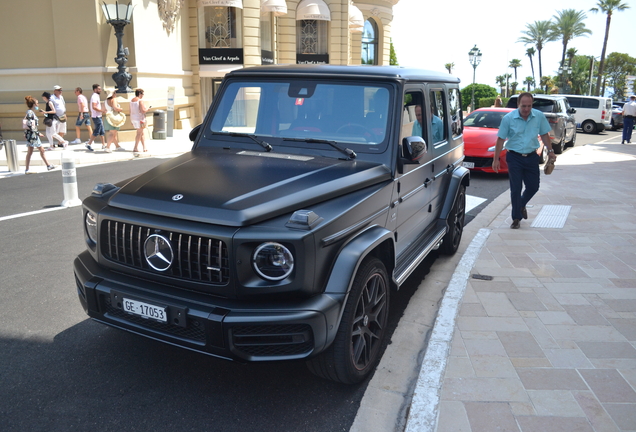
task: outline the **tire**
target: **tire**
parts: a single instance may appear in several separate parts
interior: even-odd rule
[[[450,230],[445,234],[440,250],[441,253],[447,255],[453,255],[457,250],[460,243],[463,231],[465,220],[466,197],[465,186],[461,185],[459,188],[455,202],[448,217],[447,222]]]
[[[544,145],[542,149],[542,153],[539,156],[539,164],[543,164],[547,161],[548,157],[548,151],[546,146]]]
[[[564,147],[564,143],[565,137],[562,137],[561,141],[557,144],[552,143],[552,147],[553,149],[555,154],[561,154],[563,151]]]
[[[598,131],[595,123],[591,121],[588,120],[583,123],[581,127],[584,133],[588,133],[589,134],[594,133],[598,133]]]
[[[374,371],[379,361],[386,335],[389,305],[389,292],[390,288],[388,275],[385,266],[379,259],[371,257],[364,260],[355,276],[351,291],[347,299],[340,325],[333,344],[324,352],[306,362],[309,369],[312,373],[322,378],[346,384],[353,384],[363,380]]]
[[[613,118],[610,123],[610,129],[611,131],[615,131],[617,128],[615,126]]]
[[[574,129],[571,141],[566,142],[566,147],[574,147],[576,142],[577,135],[576,128],[574,128]]]

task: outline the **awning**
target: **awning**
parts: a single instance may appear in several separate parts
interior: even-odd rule
[[[352,33],[362,33],[364,26],[365,21],[362,13],[359,8],[352,4],[349,4],[349,31]]]
[[[287,14],[287,6],[285,0],[261,0],[261,16],[268,13],[272,13],[276,16],[282,16]]]
[[[328,7],[323,0],[302,0],[297,9],[296,20],[318,20],[331,21],[330,12]]]
[[[221,6],[228,7],[243,8],[242,0],[197,0],[197,4],[199,7],[208,6]]]

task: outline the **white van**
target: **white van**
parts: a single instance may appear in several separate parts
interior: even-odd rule
[[[586,133],[599,133],[606,129],[609,129],[612,116],[612,98],[591,96],[573,95],[562,95],[567,98],[571,107],[576,109],[574,116],[577,124],[577,128],[581,128]]]

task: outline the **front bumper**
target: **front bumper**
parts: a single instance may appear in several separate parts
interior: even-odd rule
[[[177,287],[159,284],[108,270],[98,266],[88,252],[84,252],[74,260],[74,270],[79,299],[86,313],[96,321],[146,337],[206,354],[231,360],[254,361],[288,360],[307,358],[324,350],[334,338],[345,299],[327,295],[321,295],[299,300],[261,301],[242,302],[184,290]],[[120,304],[122,298],[138,301],[165,308],[168,322],[161,322],[125,312]]]

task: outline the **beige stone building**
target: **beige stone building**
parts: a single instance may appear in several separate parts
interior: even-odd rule
[[[0,29],[3,45],[0,61],[0,123],[5,139],[24,140],[20,124],[26,109],[23,97],[31,95],[41,100],[42,91],[52,91],[54,85],[62,86],[69,116],[68,138],[75,139],[74,126],[77,110],[74,88],[81,87],[89,99],[95,82],[103,87],[102,102],[109,90],[125,88],[114,82],[114,76],[123,65],[132,77],[128,85],[131,89],[144,88],[147,104],[153,107],[147,118],[152,125],[153,110],[166,110],[175,129],[188,129],[201,122],[224,75],[231,70],[263,64],[318,63],[335,64],[389,64],[391,24],[394,6],[398,0],[131,0],[132,19],[124,26],[119,47],[113,24],[109,24],[103,4],[114,4],[116,0],[21,0],[17,2],[0,1]],[[118,100],[126,112],[133,93],[118,93]],[[122,129],[123,139],[131,139],[133,131],[129,119]],[[122,13],[129,1],[119,2]],[[87,140],[87,131],[82,129],[82,139]]]

